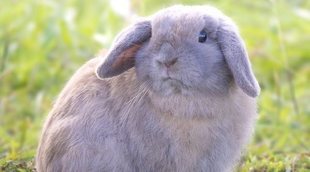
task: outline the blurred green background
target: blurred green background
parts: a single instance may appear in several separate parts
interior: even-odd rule
[[[241,35],[245,39],[254,70],[262,88],[262,92],[259,98],[259,117],[256,127],[255,135],[237,171],[310,171],[310,45],[310,0],[259,0],[255,1],[247,0],[138,0],[90,0],[86,1],[82,0],[0,0],[0,171],[33,171],[33,160],[42,124],[57,95],[71,75],[85,62],[96,54],[102,49],[108,49],[111,42],[116,34],[129,23],[134,16],[145,16],[172,4],[212,4],[234,19],[240,29]]]

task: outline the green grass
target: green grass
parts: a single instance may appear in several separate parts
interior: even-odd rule
[[[76,69],[102,49],[108,49],[111,42],[118,31],[130,22],[112,10],[107,0],[94,0],[86,1],[78,0],[56,1],[24,0],[26,1],[1,0],[0,5],[0,171],[31,171],[33,167],[33,160],[42,124],[55,98],[66,82]],[[251,1],[241,0],[237,2],[233,0],[212,0],[208,1],[200,0],[171,0],[145,1],[132,0],[132,10],[139,15],[148,15],[170,4],[182,3],[189,4],[197,4],[207,3],[216,6],[234,19],[239,26],[242,35],[246,42],[255,73],[260,83],[262,90],[259,100],[259,117],[256,127],[255,135],[237,171],[310,171],[310,88],[310,0],[290,0],[269,0]]]

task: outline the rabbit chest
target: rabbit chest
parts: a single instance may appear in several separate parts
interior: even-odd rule
[[[121,112],[122,116],[126,116],[126,123],[121,122],[124,127],[122,132],[127,145],[126,150],[132,162],[131,164],[137,168],[143,167],[146,169],[163,169],[160,171],[199,171],[199,169],[206,169],[211,168],[206,164],[222,162],[227,158],[232,158],[240,145],[242,138],[242,127],[238,128],[238,125],[244,125],[233,118],[232,112],[224,112],[224,106],[216,115],[214,109],[207,106],[200,100],[187,102],[183,100],[184,104],[178,106],[172,102],[176,102],[175,100],[159,101],[155,99],[147,98],[141,98],[140,102],[134,107],[127,111]],[[213,103],[213,107],[217,106]],[[227,118],[223,118],[226,114]]]

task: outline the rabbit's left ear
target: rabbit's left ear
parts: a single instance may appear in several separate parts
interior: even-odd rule
[[[245,47],[244,43],[239,34],[237,28],[232,21],[228,20],[222,20],[217,32],[217,36],[219,43],[220,47],[222,51],[229,68],[230,69],[237,84],[246,94],[252,97],[257,97],[260,92],[260,88],[258,83],[252,71],[250,62]]]
[[[129,27],[119,34],[112,46],[103,62],[97,67],[96,73],[99,78],[107,78],[115,76],[120,74],[134,66],[135,60],[135,55],[145,41],[146,42],[151,36],[151,25],[150,21],[141,21]]]

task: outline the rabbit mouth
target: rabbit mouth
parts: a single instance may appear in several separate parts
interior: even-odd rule
[[[162,79],[160,83],[160,88],[159,86],[158,91],[162,92],[164,95],[169,96],[167,95],[183,94],[183,93],[186,89],[186,87],[183,83],[183,82],[177,79],[173,78],[169,76]]]
[[[164,78],[161,80],[164,82],[171,80],[175,80],[169,76]]]
[[[170,85],[171,86],[176,87],[180,87],[184,85],[183,82],[177,79],[173,78],[169,76],[164,78],[163,77],[162,82]]]

